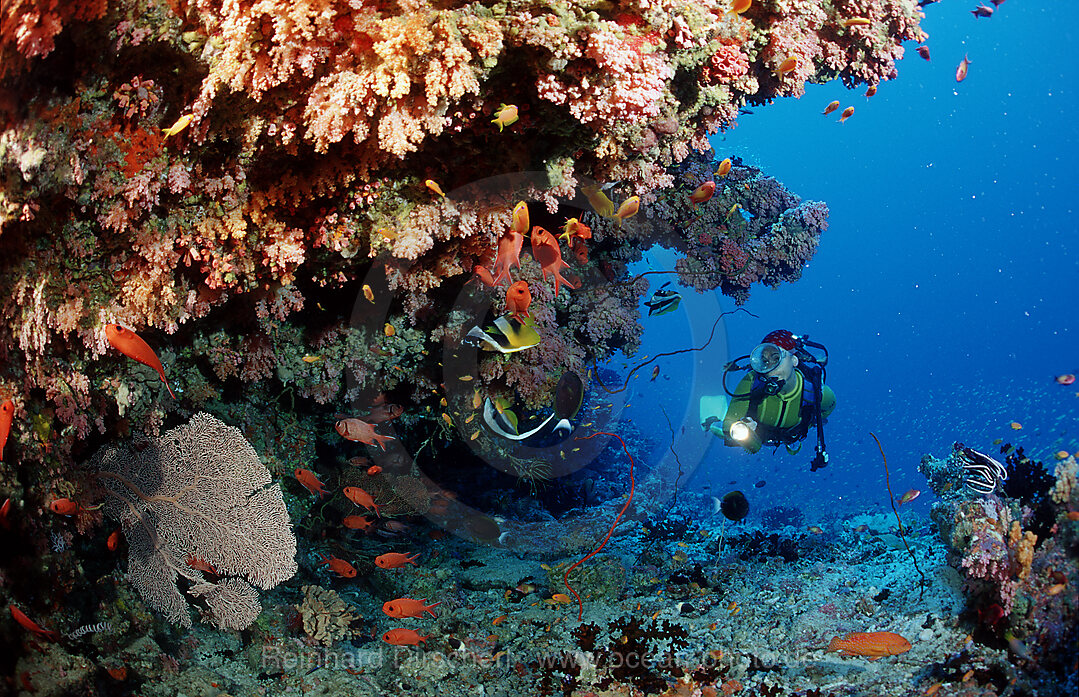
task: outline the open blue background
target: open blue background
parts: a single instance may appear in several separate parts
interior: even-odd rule
[[[773,290],[756,286],[746,307],[761,319],[738,315],[726,319],[729,345],[709,351],[715,376],[693,372],[691,359],[664,359],[664,379],[647,384],[648,370],[639,380],[628,416],[661,442],[668,439],[666,424],[655,416],[657,404],[674,413],[687,409],[686,380],[718,381],[721,361],[748,352],[770,329],[783,327],[825,343],[832,353],[828,376],[840,403],[826,429],[832,461],[827,470],[809,473],[813,434],[800,456],[764,451],[754,456],[713,443],[694,477],[718,494],[741,487],[751,496],[756,513],[774,505],[797,505],[814,521],[827,515],[888,508],[880,457],[868,432],[876,432],[888,453],[894,494],[927,486],[915,468],[924,453],[945,457],[955,440],[996,455],[996,437],[1020,446],[1052,468],[1056,450],[1079,451],[1079,384],[1063,387],[1052,379],[1059,373],[1078,372],[1079,227],[1075,215],[1079,178],[1079,74],[1079,7],[1074,3],[1004,2],[991,19],[975,19],[968,11],[977,3],[948,0],[925,7],[931,62],[921,59],[910,42],[897,79],[882,84],[871,100],[837,82],[808,86],[805,97],[779,100],[740,118],[736,127],[713,141],[718,157],[738,156],[774,176],[802,198],[826,201],[831,223],[801,281]],[[647,318],[643,356],[692,344],[686,316]],[[844,125],[819,113],[835,99],[857,111]],[[689,290],[684,305],[687,313],[713,311]],[[955,82],[955,69],[965,54],[972,62],[965,82]],[[910,508],[924,512],[932,499],[925,495]],[[721,298],[722,310],[734,308],[730,299]]]

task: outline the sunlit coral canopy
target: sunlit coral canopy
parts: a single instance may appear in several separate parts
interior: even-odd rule
[[[326,404],[399,387],[416,405],[437,398],[443,342],[451,347],[482,315],[464,308],[502,309],[502,292],[467,283],[475,265],[490,265],[517,200],[532,201],[532,222],[552,229],[591,210],[579,188],[608,182],[613,203],[641,195],[641,213],[619,226],[589,214],[596,233],[583,260],[562,249],[584,286],[556,297],[526,252],[520,276],[532,286],[532,312],[545,341],[536,349],[483,362],[478,383],[538,403],[564,368],[583,369],[589,359],[636,347],[640,332],[637,306],[648,282],[629,282],[626,264],[655,242],[683,252],[680,280],[701,289],[718,288],[744,302],[751,284],[796,279],[827,221],[823,204],[803,203],[760,172],[738,164],[707,203],[692,210],[686,198],[716,164],[710,155],[685,163],[692,150],[706,152],[708,136],[733,125],[740,107],[803,94],[805,82],[840,78],[850,86],[893,78],[904,40],[924,41],[914,0],[762,0],[739,16],[724,2],[427,2],[154,0],[94,3],[15,0],[4,3],[0,44],[0,191],[1,389],[35,427],[13,433],[31,458],[64,457],[93,431],[136,420],[152,429],[160,422],[159,381],[139,366],[110,359],[103,324],[118,321],[150,337],[191,411],[241,390],[269,390]],[[520,119],[504,128],[492,122],[502,105],[516,105]],[[792,57],[795,69],[778,71]]]

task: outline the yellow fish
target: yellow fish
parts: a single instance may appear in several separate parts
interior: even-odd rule
[[[511,229],[515,232],[524,235],[528,233],[530,220],[526,202],[520,201],[514,208],[512,212],[512,218]]]
[[[741,208],[740,204],[736,203],[731,206],[726,215],[724,219],[729,219],[733,214]]]
[[[719,165],[717,169],[714,173],[715,176],[724,177],[730,172],[732,165],[731,159],[726,157]]]
[[[306,355],[302,357],[302,361],[309,363],[314,363],[319,361],[323,359],[323,356],[310,355]]]
[[[446,413],[444,411],[441,415],[441,417],[446,424],[450,426],[452,426],[453,425],[451,417]]]
[[[471,442],[472,441],[476,440],[479,436],[479,431],[475,431],[470,437]]]
[[[583,186],[582,190],[595,212],[600,216],[606,218],[613,218],[615,214],[615,208],[614,204],[598,186],[595,185]]]
[[[387,337],[391,337],[395,335],[395,329],[393,325],[387,322],[384,326],[384,333]]]
[[[1014,430],[1020,430],[1024,427],[1018,422],[1014,421],[1010,423],[1010,427]]]
[[[446,197],[445,193],[441,190],[440,186],[432,179],[428,179],[424,182],[426,187],[435,193],[445,198]]]
[[[377,233],[381,234],[385,239],[392,241],[397,239],[398,235],[394,232],[385,228],[380,228]]]
[[[497,112],[495,117],[491,122],[498,125],[500,132],[506,127],[518,121],[518,107],[515,105],[507,105],[503,103]]]
[[[371,288],[367,283],[362,286],[363,295],[369,302],[374,303],[374,296],[373,292]]]
[[[839,25],[845,28],[853,26],[865,26],[871,24],[871,19],[860,17],[853,17],[838,21]]]
[[[164,137],[166,138],[177,134],[185,129],[193,119],[193,114],[187,114],[182,116],[171,126],[163,130]]]

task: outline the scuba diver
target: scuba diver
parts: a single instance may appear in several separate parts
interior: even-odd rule
[[[817,443],[810,471],[826,467],[828,460],[822,425],[837,403],[834,392],[824,384],[828,353],[825,347],[803,336],[799,337],[786,330],[777,330],[768,334],[751,353],[728,363],[723,374],[724,395],[704,396],[700,401],[702,428],[724,438],[725,445],[741,447],[754,454],[764,445],[785,446],[790,454],[797,454],[811,426],[817,430]],[[727,374],[735,370],[749,370],[732,392],[726,387]],[[820,351],[824,354],[819,357],[810,352],[809,347]],[[748,366],[739,364],[749,358]]]

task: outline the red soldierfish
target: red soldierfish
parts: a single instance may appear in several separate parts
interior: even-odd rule
[[[329,557],[323,556],[323,560],[320,565],[327,564],[330,569],[341,577],[348,578],[352,578],[356,577],[357,571],[350,563],[342,559],[335,557]]]
[[[58,632],[45,629],[33,621],[24,613],[18,608],[12,604],[9,608],[12,615],[15,620],[19,625],[43,638],[54,642],[58,640],[60,636]]]
[[[358,487],[346,487],[342,490],[347,498],[355,504],[362,506],[369,510],[373,510],[380,518],[379,505],[375,504],[372,496],[362,488]]]
[[[574,283],[562,276],[560,271],[569,266],[562,258],[559,243],[552,233],[539,226],[534,226],[531,233],[531,241],[533,257],[541,267],[544,282],[549,274],[553,275],[555,288],[554,293],[557,298],[561,283],[570,288],[578,288]]]
[[[312,493],[317,493],[321,499],[322,494],[330,493],[324,487],[323,483],[320,482],[315,474],[309,470],[298,468],[294,472],[295,478],[306,488]]]
[[[377,444],[385,451],[384,441],[394,439],[394,437],[382,435],[375,433],[374,428],[371,424],[356,418],[346,418],[337,422],[335,426],[336,431],[344,438],[348,440],[362,442],[369,445]]]
[[[10,433],[13,419],[14,409],[14,404],[10,399],[6,399],[0,406],[0,462],[3,462],[3,451]]]
[[[106,324],[105,329],[106,337],[111,345],[125,355],[154,369],[159,375],[169,392],[170,396],[175,397],[165,377],[162,364],[157,355],[143,339],[129,329],[118,324]]]
[[[404,553],[393,552],[389,552],[378,556],[375,560],[375,564],[380,568],[389,569],[403,568],[406,563],[416,566],[415,560],[420,554],[416,553],[410,556]]]
[[[523,322],[522,317],[529,317],[528,310],[532,298],[530,292],[527,282],[521,280],[514,283],[507,289],[505,310],[511,317],[519,322]]]
[[[431,609],[442,603],[435,603],[431,605],[425,605],[426,599],[418,600],[410,598],[397,598],[397,599],[385,602],[383,606],[383,610],[386,615],[399,619],[404,618],[419,618],[423,617],[424,613],[428,613],[433,617],[437,616]]]
[[[387,643],[393,645],[418,645],[421,641],[425,644],[430,635],[419,635],[417,631],[405,628],[394,628],[384,633],[382,639]]]
[[[962,82],[967,76],[968,72],[968,68],[971,63],[966,55],[957,68],[955,78],[957,82]]]

